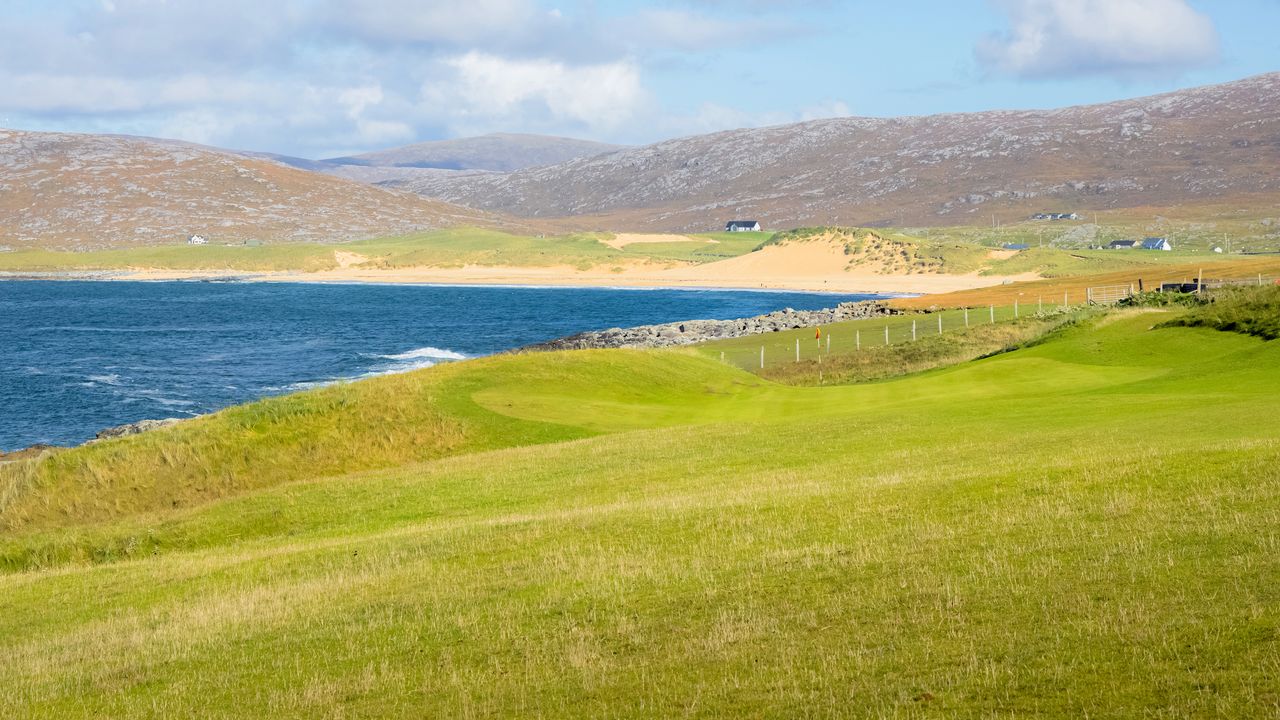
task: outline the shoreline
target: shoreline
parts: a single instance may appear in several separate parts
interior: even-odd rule
[[[1013,276],[947,275],[882,275],[870,273],[827,275],[746,274],[737,276],[695,272],[699,267],[651,269],[630,268],[621,272],[585,270],[560,266],[538,267],[466,266],[458,268],[410,268],[390,270],[367,270],[352,268],[321,271],[146,270],[118,269],[14,272],[0,270],[0,280],[54,280],[120,282],[257,282],[470,287],[557,288],[639,290],[708,290],[770,292],[799,292],[836,295],[867,294],[900,297],[910,297],[986,287],[1041,278],[1031,273]]]

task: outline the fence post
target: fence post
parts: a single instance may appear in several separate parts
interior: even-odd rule
[[[889,334],[889,327],[887,324],[884,331],[885,344],[887,347],[890,343]]]
[[[1257,280],[1258,281],[1258,285],[1260,288],[1263,284],[1262,278],[1262,274],[1260,273],[1259,272]]]
[[[1017,299],[1015,299],[1014,304],[1014,315],[1015,319],[1019,317],[1019,304]]]
[[[1065,309],[1069,306],[1068,295],[1068,291],[1064,291],[1063,302],[1063,308]]]
[[[964,319],[965,327],[969,327],[970,323],[969,318],[969,308],[965,307],[964,310]]]
[[[943,319],[942,314],[940,311],[937,317],[938,331],[940,335],[943,333]]]
[[[1093,304],[1093,300],[1092,293],[1093,288],[1089,286],[1086,290],[1086,304],[1091,305]]]
[[[860,338],[860,330],[856,330],[855,335],[855,345],[856,345],[855,349],[860,352],[860,345],[861,347]]]
[[[914,342],[917,338],[917,321],[913,318],[912,325],[912,339]]]
[[[990,310],[990,322],[993,323],[995,322],[994,307],[993,303],[989,308]]]
[[[800,359],[800,341],[797,337],[795,344],[795,361],[798,363]]]
[[[760,369],[764,369],[765,363],[765,349],[762,344],[760,351]]]
[[[830,353],[831,339],[831,337],[829,333],[826,337],[826,350],[828,354]]]

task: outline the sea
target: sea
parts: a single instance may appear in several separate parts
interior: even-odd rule
[[[101,429],[149,418],[190,417],[261,398],[374,375],[407,371],[499,352],[584,331],[693,319],[727,319],[757,315],[783,308],[818,309],[841,302],[879,298],[874,295],[722,290],[217,282],[165,282],[0,280],[0,452],[41,444],[71,446],[92,438]]]

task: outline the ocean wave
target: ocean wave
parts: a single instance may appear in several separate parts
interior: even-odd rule
[[[432,347],[424,347],[396,354],[379,355],[375,356],[384,359],[402,361],[428,358],[440,360],[460,360],[467,359],[466,355],[454,351]]]
[[[114,386],[118,386],[122,385],[119,374],[111,373],[113,374],[94,375],[90,375],[86,378],[90,383]],[[82,385],[91,386],[87,384]]]

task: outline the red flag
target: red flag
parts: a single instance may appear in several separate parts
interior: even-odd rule
[[[821,339],[821,329],[820,327],[816,329],[815,335],[815,339]]]

